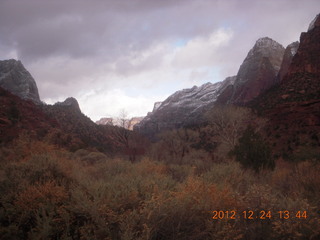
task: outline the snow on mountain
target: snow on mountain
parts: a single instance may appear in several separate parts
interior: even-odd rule
[[[136,125],[135,129],[138,129],[142,132],[154,134],[161,129],[169,129],[182,126],[188,124],[199,121],[199,117],[204,109],[215,102],[220,93],[228,86],[234,83],[235,79],[235,76],[226,78],[223,82],[212,83],[208,82],[200,86],[195,86],[191,88],[180,90],[174,93],[161,103],[156,103],[153,111],[146,116],[140,123]]]
[[[158,108],[159,111],[169,106],[172,107],[187,107],[194,108],[193,111],[209,103],[214,102],[217,98],[217,93],[223,84],[223,82],[211,83],[207,83],[202,85],[198,87],[196,86],[193,87],[188,89],[184,89],[176,92],[167,98]]]

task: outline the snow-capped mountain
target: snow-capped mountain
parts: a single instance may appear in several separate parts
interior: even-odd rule
[[[158,102],[153,111],[146,116],[135,128],[141,132],[151,136],[163,130],[181,127],[187,125],[198,124],[203,121],[202,116],[207,110],[217,102],[223,104],[227,103],[244,104],[250,101],[269,88],[277,82],[276,78],[281,66],[285,49],[283,46],[270,38],[267,37],[258,39],[253,47],[249,52],[239,69],[237,76],[230,77],[221,82],[215,83],[207,83],[199,87],[195,86],[189,89],[185,89],[175,92],[159,105]],[[292,47],[292,51],[296,50]]]
[[[135,129],[145,133],[149,133],[152,135],[160,130],[180,127],[187,124],[191,124],[199,121],[201,114],[209,105],[214,103],[221,92],[235,81],[235,76],[224,79],[224,81],[215,83],[209,83],[209,82],[198,87],[196,86],[188,89],[184,89],[176,92],[170,96],[164,101],[155,103],[153,111],[146,116],[140,123],[135,126]]]

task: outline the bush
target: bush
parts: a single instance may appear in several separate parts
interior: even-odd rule
[[[320,164],[316,161],[305,161],[294,164],[290,162],[278,163],[274,172],[261,168],[257,174],[251,169],[243,169],[238,161],[213,163],[198,152],[184,157],[184,164],[167,164],[145,158],[135,163],[121,159],[107,159],[97,152],[82,150],[72,153],[36,141],[20,138],[16,145],[3,151],[0,167],[0,239],[124,239],[151,240],[174,239],[228,239],[232,240],[253,239],[273,240],[292,239],[319,239],[320,230],[319,203],[320,183],[319,176]],[[256,219],[250,220],[239,217],[235,219],[212,219],[214,210],[219,211],[236,211],[238,216],[242,216],[242,211],[272,211],[273,218],[262,220]],[[277,216],[279,211],[290,210],[291,219],[281,219]],[[309,217],[300,219],[293,216],[298,211],[306,211]],[[259,136],[251,141],[242,141],[253,145],[259,143]],[[83,164],[86,159],[92,160],[93,164]]]
[[[275,166],[275,162],[272,158],[271,151],[267,144],[262,138],[260,134],[256,133],[252,127],[248,126],[239,140],[239,143],[235,147],[232,153],[236,158],[236,160],[240,162],[244,168],[250,168],[258,172],[262,169],[271,169],[273,170]]]

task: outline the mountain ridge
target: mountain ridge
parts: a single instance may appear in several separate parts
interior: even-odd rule
[[[261,92],[265,91],[276,84],[276,78],[281,68],[285,48],[280,44],[268,37],[264,37],[257,40],[253,47],[249,51],[246,57],[240,67],[236,76],[226,78],[224,81],[215,83],[207,83],[200,86],[195,86],[191,88],[177,91],[162,102],[137,125],[134,129],[152,137],[160,131],[176,128],[188,125],[198,124],[204,121],[203,117],[204,113],[216,103],[223,104],[227,104],[232,103],[242,105],[257,97]]]

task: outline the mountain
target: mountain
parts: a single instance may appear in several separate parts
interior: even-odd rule
[[[142,121],[144,117],[133,117],[130,119],[116,119],[109,117],[102,117],[104,118],[99,118],[101,119],[95,122],[95,123],[99,125],[103,125],[116,126],[123,127],[129,130],[133,130],[134,126]]]
[[[291,63],[287,70],[287,72],[282,78],[281,83],[262,95],[250,105],[254,105],[264,112],[269,109],[272,109],[278,105],[291,102],[299,102],[319,99],[320,95],[320,82],[319,78],[320,74],[320,57],[319,59],[320,51],[320,17],[318,15],[309,28],[309,31],[301,33],[299,47],[296,53],[292,58]]]
[[[71,97],[67,98],[64,102],[59,102],[55,103],[55,105],[66,106],[67,106],[76,110],[80,112],[81,112],[78,102],[75,98]]]
[[[313,74],[320,75],[319,48],[319,43],[320,35],[319,31],[320,23],[320,14],[316,16],[316,17],[310,25],[307,33],[301,33],[300,40],[301,44],[300,45],[297,53],[292,62],[288,76],[289,78],[298,73],[303,73],[307,72]]]
[[[286,74],[287,74],[289,68],[292,62],[293,56],[297,53],[299,46],[299,40],[288,45],[285,50],[282,63],[277,77],[277,82],[281,82]]]
[[[289,66],[286,74],[280,83],[249,104],[269,120],[266,131],[273,146],[273,150],[278,153],[284,155],[291,153],[300,153],[311,147],[319,148],[320,144],[320,40],[320,15],[318,15],[310,25],[308,32],[302,33],[300,37],[300,45]]]
[[[281,67],[283,57],[285,50],[283,46],[270,38],[265,37],[257,40],[254,46],[250,51],[240,67],[233,85],[231,85],[219,96],[217,101],[220,103],[231,103],[241,105],[243,105],[250,101],[269,88],[276,84],[276,77]]]
[[[58,122],[52,118],[46,115],[42,110],[39,105],[34,104],[32,101],[26,101],[4,89],[5,88],[0,87],[0,144],[5,144],[13,140],[25,132],[29,132],[33,136],[39,139],[45,137],[48,133],[50,131],[58,126]]]
[[[96,149],[108,154],[113,154],[117,147],[113,142],[111,134],[112,130],[106,127],[98,126],[76,108],[74,106],[61,104],[49,105],[44,104],[38,105],[29,100],[25,100],[0,87],[0,144],[3,145],[11,143],[20,136],[23,135],[43,141],[52,143],[58,146],[74,151],[81,148],[88,149]]]
[[[102,118],[94,123],[97,123],[95,124],[102,125],[109,125],[113,126],[114,119],[110,117],[104,117]]]
[[[165,130],[182,127],[183,126],[201,122],[200,117],[207,107],[215,102],[220,93],[226,89],[229,85],[233,84],[235,77],[227,77],[224,81],[215,83],[207,83],[200,86],[199,87],[195,86],[189,89],[184,89],[176,92],[170,96],[163,102],[156,102],[152,112],[147,115],[139,124],[135,125],[134,129],[152,137],[155,134],[160,131]]]
[[[9,59],[11,60],[6,60],[0,61],[0,86],[13,94],[18,96],[23,99],[30,100],[37,104],[41,103],[39,95],[37,86],[35,81],[29,72],[25,68],[21,62],[13,59]]]
[[[76,99],[71,97],[62,102],[59,102],[53,105],[48,105],[41,102],[39,96],[36,83],[29,72],[25,69],[21,62],[12,59],[8,60],[0,61],[0,144],[9,144],[21,135],[25,134],[32,138],[52,143],[59,146],[73,151],[81,148],[88,149],[96,149],[105,153],[112,154],[116,151],[118,147],[112,139],[112,135],[113,129],[106,127],[97,125],[81,112],[79,105]]]
[[[260,94],[276,84],[277,80],[277,76],[281,66],[285,50],[283,46],[268,37],[258,39],[253,47],[250,51],[240,67],[236,76],[230,77],[221,82],[215,83],[207,83],[199,87],[195,87],[178,91],[170,96],[164,101],[160,103],[156,103],[153,111],[147,116],[134,128],[145,134],[151,136],[160,131],[168,129],[178,128],[187,125],[198,124],[203,120],[201,115],[206,111],[216,102],[222,104],[227,104],[231,103],[236,104],[243,105],[255,98]]]

